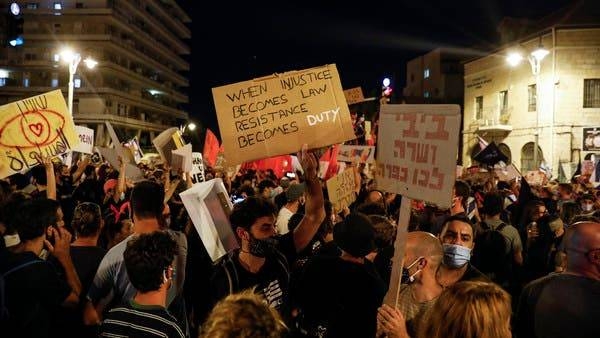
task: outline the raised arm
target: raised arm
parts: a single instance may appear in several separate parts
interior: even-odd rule
[[[304,179],[306,186],[306,191],[305,214],[293,234],[294,243],[297,252],[302,251],[310,242],[318,230],[325,216],[323,191],[318,176],[318,170],[317,165],[318,161],[314,153],[306,151],[308,146],[304,145],[300,153],[297,154],[304,171]]]
[[[42,160],[45,170],[46,178],[47,182],[46,193],[48,199],[57,200],[57,195],[56,182],[54,166],[50,157],[44,157]]]

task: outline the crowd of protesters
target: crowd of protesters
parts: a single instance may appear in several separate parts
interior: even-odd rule
[[[271,170],[245,170],[230,177],[224,172],[207,167],[206,179],[221,178],[235,203],[229,218],[240,247],[213,263],[178,195],[193,185],[189,173],[175,172],[162,162],[139,165],[145,178],[134,182],[125,176],[125,162],[118,168],[84,158],[71,167],[48,160],[25,174],[17,174],[0,181],[0,306],[0,336],[5,337],[499,337],[598,337],[599,331],[595,320],[600,314],[600,191],[588,184],[551,182],[541,187],[530,187],[525,180],[498,181],[492,177],[483,183],[466,177],[455,182],[449,210],[412,200],[410,223],[397,225],[402,198],[379,185],[364,164],[347,163],[356,176],[355,202],[339,211],[332,206],[324,181],[318,177],[318,157],[304,148],[297,155],[303,170],[279,177]],[[402,265],[402,281],[395,304],[382,304],[390,283],[393,264]],[[403,262],[393,262],[397,226],[408,227]]]

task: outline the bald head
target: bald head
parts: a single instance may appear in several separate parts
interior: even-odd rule
[[[584,221],[573,224],[567,231],[565,239],[565,245],[567,253],[567,270],[573,272],[585,274],[591,270],[595,270],[600,273],[600,261],[597,255],[586,255],[590,252],[600,250],[600,222]]]
[[[406,250],[406,261],[411,261],[420,257],[425,257],[430,263],[432,268],[436,268],[441,262],[443,255],[443,250],[440,241],[431,233],[420,231],[416,231],[407,233]]]

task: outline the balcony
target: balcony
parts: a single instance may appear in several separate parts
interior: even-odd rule
[[[510,119],[512,110],[512,107],[495,106],[484,108],[481,114],[481,118],[476,120],[470,125],[471,129],[475,129],[475,133],[491,133],[506,134],[510,133],[513,129]]]

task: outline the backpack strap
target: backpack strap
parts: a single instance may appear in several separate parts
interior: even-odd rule
[[[29,261],[16,266],[3,273],[2,276],[5,277],[10,274],[20,269],[33,264],[37,263],[41,263],[44,261],[38,260],[32,260],[34,261]]]
[[[507,226],[507,224],[503,222],[496,228],[496,231],[501,232],[502,229]]]
[[[229,293],[232,294],[236,292],[239,287],[239,278],[235,263],[232,259],[235,259],[233,251],[224,258],[221,265],[224,270],[228,280],[229,288]]]

